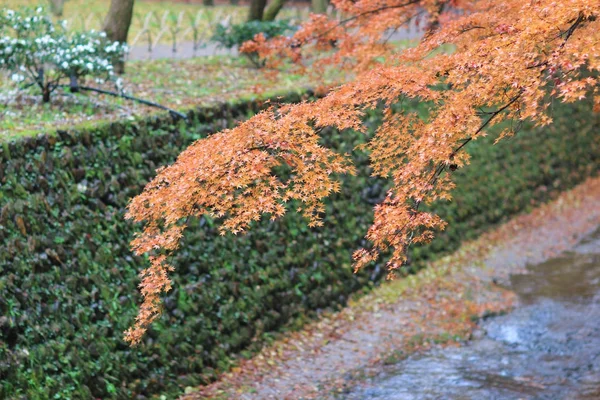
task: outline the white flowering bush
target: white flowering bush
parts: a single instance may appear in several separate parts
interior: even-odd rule
[[[18,11],[7,9],[0,10],[0,69],[8,71],[13,81],[20,82],[28,81],[29,86],[37,85],[41,90],[44,102],[49,102],[51,94],[65,79],[69,79],[73,88],[79,78],[89,76],[104,80],[113,78],[113,62],[122,59],[127,51],[127,45],[116,42],[109,42],[103,32],[91,31],[71,34],[67,34],[65,21],[56,25],[40,6],[36,9],[25,9]]]

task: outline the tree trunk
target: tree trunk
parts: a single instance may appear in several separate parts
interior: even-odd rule
[[[64,6],[65,0],[49,0],[50,5],[50,9],[53,15],[58,16],[56,17],[61,17],[63,16]]]
[[[328,2],[327,0],[311,0],[311,4],[312,12],[318,14],[325,14],[327,10]]]
[[[205,6],[214,6],[214,0],[202,0],[202,4]]]
[[[110,8],[104,22],[103,30],[105,31],[109,40],[121,43],[126,43],[133,12],[134,0],[111,0]],[[113,60],[116,73],[121,74],[124,72],[124,64],[123,60]]]
[[[263,20],[266,21],[273,21],[285,3],[285,0],[272,0],[268,7],[266,9],[264,13]]]
[[[43,103],[49,103],[51,98],[51,92],[49,86],[50,85],[45,85],[42,92],[43,98]]]
[[[266,0],[251,0],[248,16],[248,21],[252,21],[256,20],[258,21],[262,21],[265,7],[266,5]]]
[[[71,75],[70,78],[70,85],[69,85],[71,94],[72,93],[77,93],[79,92],[79,88],[77,76],[73,75]]]

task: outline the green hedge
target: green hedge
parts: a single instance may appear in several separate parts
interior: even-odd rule
[[[367,155],[357,154],[358,177],[345,177],[343,191],[328,201],[324,228],[308,229],[303,219],[293,213],[276,222],[265,221],[242,237],[219,237],[211,220],[201,219],[188,232],[174,262],[176,269],[174,289],[166,296],[164,317],[155,325],[141,346],[131,349],[122,340],[122,333],[133,320],[139,300],[137,274],[146,262],[130,253],[128,244],[136,227],[122,219],[125,205],[153,175],[156,168],[172,161],[189,142],[255,112],[256,106],[248,104],[196,112],[191,130],[162,118],[142,122],[114,123],[78,132],[63,132],[3,144],[0,156],[0,398],[46,399],[51,398],[147,398],[164,394],[170,399],[185,387],[204,383],[229,366],[232,356],[258,348],[267,334],[324,308],[345,303],[349,295],[379,279],[384,272],[380,265],[354,276],[351,269],[351,252],[360,246],[371,219],[372,206],[383,195],[384,183],[368,179]],[[477,141],[469,148],[473,155],[473,165],[457,173],[456,201],[435,206],[450,223],[449,229],[429,246],[413,250],[413,258],[418,260],[455,249],[462,240],[473,237],[484,228],[572,186],[596,172],[600,158],[600,116],[591,114],[589,104],[556,109],[555,124],[545,129],[529,129],[492,147],[489,140]],[[328,132],[326,143],[346,152],[365,139],[354,132]]]

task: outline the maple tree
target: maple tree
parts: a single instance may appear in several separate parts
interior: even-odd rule
[[[257,52],[273,66],[285,59],[317,77],[330,67],[346,72],[353,79],[330,90],[326,96],[312,102],[271,107],[233,129],[226,130],[191,144],[171,166],[157,170],[157,175],[129,205],[127,218],[146,224],[131,245],[136,254],[150,253],[150,266],[141,272],[141,292],[144,298],[134,326],[124,333],[127,342],[138,343],[148,326],[160,314],[160,293],[170,290],[168,255],[177,248],[188,218],[208,215],[221,220],[220,232],[242,233],[265,214],[274,219],[286,213],[286,204],[295,204],[311,226],[320,226],[324,198],[340,189],[339,174],[354,174],[350,155],[336,153],[320,144],[320,133],[325,126],[367,132],[362,120],[368,109],[383,109],[383,121],[364,148],[370,152],[373,175],[390,179],[391,185],[384,200],[374,208],[374,223],[365,235],[372,247],[358,250],[353,255],[356,270],[377,259],[383,250],[390,253],[387,265],[391,273],[405,262],[407,246],[432,240],[435,231],[443,229],[446,223],[433,213],[422,210],[420,205],[451,198],[452,172],[468,164],[470,155],[463,150],[468,143],[485,135],[488,128],[507,120],[512,121],[499,135],[497,141],[514,133],[525,119],[539,126],[550,124],[552,101],[571,102],[593,97],[595,112],[600,110],[598,75],[600,71],[600,2],[596,0],[360,0],[337,0],[332,3],[347,16],[340,22],[316,14],[291,37],[266,40],[259,35],[241,50]],[[386,40],[392,32],[417,19],[425,33],[416,47],[400,51]],[[408,99],[428,105],[428,116],[392,109],[393,105]],[[276,175],[276,167],[285,167],[287,173]]]

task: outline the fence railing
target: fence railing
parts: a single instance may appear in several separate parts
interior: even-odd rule
[[[247,9],[240,7],[206,7],[200,10],[175,12],[167,10],[158,12],[154,11],[134,15],[128,41],[130,46],[136,50],[136,58],[144,58],[165,57],[170,52],[173,57],[181,57],[183,52],[188,56],[204,55],[217,50],[210,40],[218,24],[233,24],[245,21],[247,14]],[[73,14],[68,18],[69,26],[75,30],[82,30],[101,29],[103,22],[104,14],[95,12]],[[280,11],[279,19],[290,19],[294,24],[308,19],[310,12],[309,7],[286,7]],[[330,5],[327,10],[327,14],[332,18],[341,19],[341,14]]]

